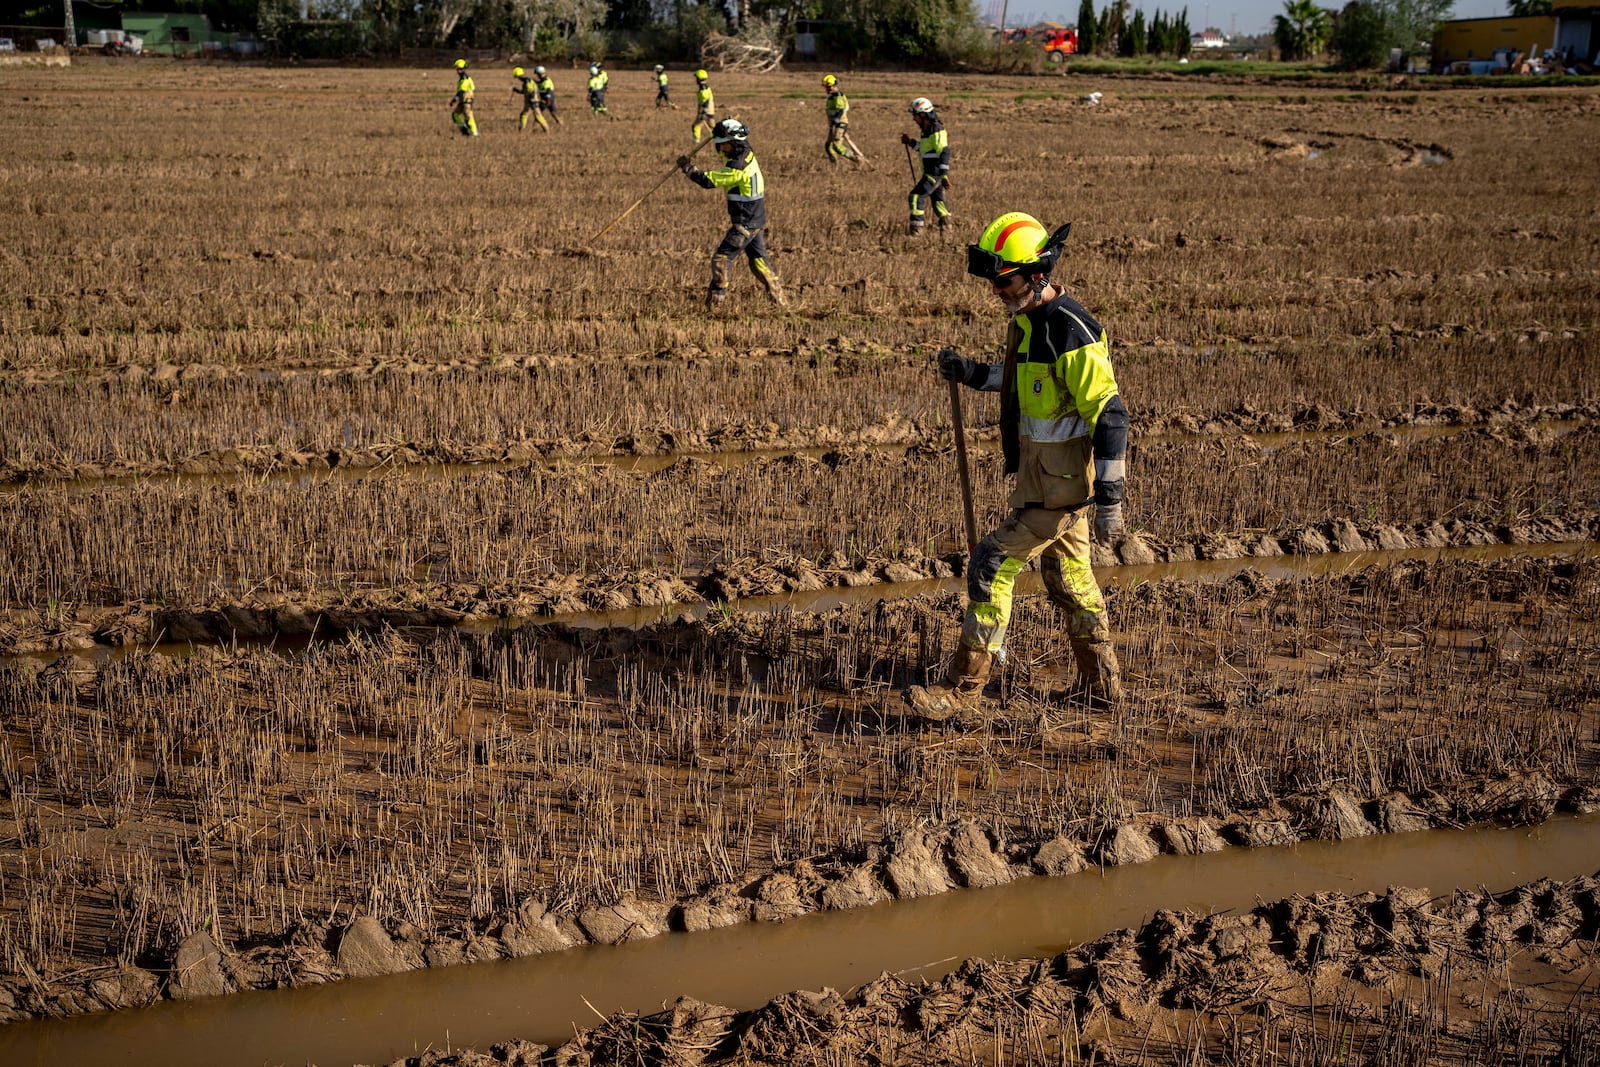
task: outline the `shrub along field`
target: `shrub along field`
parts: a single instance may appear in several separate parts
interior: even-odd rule
[[[1592,542],[1600,525],[1599,203],[1592,174],[1548,146],[1583,142],[1600,118],[1600,92],[1383,89],[1360,93],[1120,78],[842,75],[866,168],[826,162],[820,72],[713,76],[721,113],[745,120],[769,182],[769,246],[791,302],[776,310],[742,267],[723,311],[703,310],[708,257],[727,224],[721,198],[674,176],[606,236],[594,236],[692,149],[689,110],[657,111],[646,71],[614,70],[610,119],[582,107],[581,71],[554,67],[563,123],[518,134],[508,64],[477,70],[480,138],[457,137],[448,120],[449,70],[191,67],[152,60],[0,74],[32,119],[0,156],[11,211],[0,247],[0,536],[0,898],[0,1016],[91,1010],[186,991],[164,976],[178,946],[209,937],[229,962],[220,986],[234,990],[343,974],[337,938],[351,908],[380,920],[412,966],[608,939],[600,908],[636,915],[637,932],[908,894],[882,865],[928,828],[969,827],[1012,869],[1129,861],[1124,827],[1166,841],[1259,843],[1550,812],[1592,804],[1597,782],[1597,588],[1593,560],[1399,561],[1319,580],[1132,583],[1111,596],[1132,698],[1113,714],[1074,702],[1049,605],[1024,595],[991,717],[934,734],[903,718],[895,690],[938,666],[960,610],[954,593],[754,617],[725,610],[648,629],[456,631],[439,623],[954,575],[965,555],[947,392],[932,366],[942,345],[994,359],[1004,323],[988,289],[965,276],[962,246],[1006,209],[1075,225],[1058,278],[1106,325],[1133,426],[1127,515],[1137,536],[1103,564],[1501,542]],[[919,94],[940,106],[953,146],[953,232],[906,237],[905,103]],[[993,397],[965,394],[981,526],[1003,507]],[[310,633],[312,647],[293,655],[236,642]],[[198,641],[186,660],[149,653],[151,640]]]

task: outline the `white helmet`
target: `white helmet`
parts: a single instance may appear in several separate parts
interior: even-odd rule
[[[930,115],[934,113],[935,109],[933,103],[927,97],[918,97],[911,102],[909,108],[910,113],[914,115]]]
[[[600,65],[597,63],[591,63],[588,69],[588,71],[591,76],[599,73],[600,69]]]
[[[546,69],[542,65],[534,67],[534,74],[540,78],[544,77],[546,73]]]

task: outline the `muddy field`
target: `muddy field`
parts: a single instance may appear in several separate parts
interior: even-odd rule
[[[1186,852],[1589,810],[1600,797],[1600,349],[1597,178],[1547,146],[1580,141],[1600,117],[1596,91],[1286,90],[1271,85],[855,74],[845,81],[867,169],[829,168],[817,72],[716,78],[721,110],[746,120],[769,183],[770,247],[791,303],[777,313],[747,276],[715,317],[701,309],[709,254],[726,223],[718,197],[674,178],[600,241],[592,238],[690,148],[688,112],[655,112],[647,73],[614,71],[610,121],[581,109],[580,71],[554,69],[564,124],[518,135],[508,68],[479,72],[479,139],[451,132],[449,71],[193,67],[152,60],[0,74],[37,122],[0,152],[11,211],[0,250],[0,655],[0,1019],[61,1014],[616,941]],[[1131,699],[1113,714],[1076,703],[1059,620],[1041,596],[1021,596],[1007,664],[982,715],[936,729],[905,719],[898,691],[940,665],[959,617],[964,551],[948,397],[931,355],[945,344],[993,359],[1003,325],[985,288],[964,278],[962,248],[993,215],[1016,208],[1075,228],[1059,278],[1106,323],[1132,427],[1127,542],[1099,553]],[[905,238],[904,102],[916,94],[939,103],[954,149],[954,234]],[[912,1011],[912,994],[887,987],[847,1003],[777,1007],[718,1032],[771,1033],[741,1055],[848,1063],[863,1047],[782,1045],[777,1030]],[[974,965],[934,999],[999,982],[1018,1003],[1092,995],[1095,946],[1041,965]],[[1029,1060],[1131,1047],[1141,1015],[1094,1037],[1049,1026],[904,1057]],[[1262,1017],[1249,1055],[1169,972],[1130,997],[1185,1012],[1169,1060],[1203,1029],[1209,1058],[1257,1063],[1279,1020]],[[966,394],[980,527],[1004,500],[992,397]],[[750,596],[847,590],[829,610],[741,611]],[[1595,938],[1591,886],[1570,890],[1572,967]],[[1205,948],[1216,931],[1173,916],[1136,936]],[[564,626],[562,616],[644,607],[651,624]],[[1250,560],[1224,581],[1181,572],[1185,561]],[[1328,556],[1318,577],[1274,577],[1282,557]],[[678,1052],[586,1047],[602,1063]],[[1262,966],[1266,983],[1320,958]],[[1181,569],[1157,582],[1135,569],[1159,561]],[[1401,904],[1344,900],[1340,914]],[[1594,993],[1574,993],[1591,1030]]]

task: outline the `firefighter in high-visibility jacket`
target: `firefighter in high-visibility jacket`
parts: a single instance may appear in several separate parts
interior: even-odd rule
[[[664,65],[656,64],[654,69],[658,90],[655,100],[655,107],[660,108],[667,108],[676,109],[676,105],[670,100],[669,78]]]
[[[523,68],[517,67],[511,72],[516,83],[511,90],[514,95],[521,95],[523,106],[518,118],[519,132],[525,129],[531,116],[545,132],[549,132],[548,124],[542,115],[537,85],[538,81],[537,71],[534,77],[527,76]]]
[[[828,122],[828,134],[824,152],[830,164],[835,164],[842,158],[860,164],[860,157],[851,149],[848,137],[848,120],[849,100],[839,85],[837,77],[831,73],[822,78],[822,83],[827,92],[826,111]]]
[[[931,200],[941,231],[947,227],[950,217],[945,195],[950,187],[949,171],[951,158],[946,130],[932,102],[923,96],[911,101],[909,110],[920,131],[920,136],[915,138],[903,132],[901,138],[903,144],[917,150],[921,160],[921,176],[909,194],[910,214],[908,233],[916,235],[925,227],[926,204]]]
[[[475,84],[467,69],[467,60],[458,58],[454,64],[457,77],[456,91],[452,97],[452,121],[462,135],[477,136],[479,132],[473,113],[472,106],[475,89]]]
[[[537,91],[538,106],[542,113],[547,113],[556,124],[561,124],[556,105],[554,84],[545,67],[541,65],[534,68],[535,87]]]
[[[692,128],[692,132],[696,145],[701,142],[703,133],[711,134],[716,123],[714,96],[708,80],[708,71],[699,68],[694,75],[697,82],[697,91],[696,96],[697,112]]]
[[[937,355],[940,376],[976,389],[1000,393],[1000,426],[1006,473],[1017,476],[1008,504],[1012,513],[974,547],[967,570],[967,604],[959,642],[943,679],[907,689],[906,700],[917,715],[935,722],[974,708],[995,662],[1002,660],[1017,575],[1038,558],[1048,596],[1066,615],[1069,642],[1081,682],[1076,693],[1095,706],[1112,706],[1122,699],[1120,672],[1101,593],[1090,567],[1091,528],[1086,509],[1094,504],[1093,541],[1112,546],[1125,536],[1122,518],[1128,417],[1111,365],[1106,331],[1084,307],[1049,280],[1071,225],[1051,233],[1032,215],[1013,211],[996,218],[968,250],[968,272],[986,281],[1010,315],[1004,363],[979,363],[946,348]]]
[[[606,104],[606,92],[609,80],[608,74],[604,71],[600,62],[594,62],[589,65],[587,83],[588,101],[593,113],[598,114],[608,114]]]
[[[710,284],[707,295],[707,310],[714,310],[726,297],[730,282],[731,263],[741,252],[747,257],[751,270],[763,284],[772,300],[781,307],[786,301],[780,281],[767,259],[763,230],[766,225],[765,186],[761,168],[749,144],[747,127],[736,118],[719,121],[711,132],[714,149],[722,156],[723,165],[714,171],[703,172],[694,168],[692,159],[687,155],[678,157],[678,166],[690,180],[705,188],[726,190],[730,227],[712,255]]]

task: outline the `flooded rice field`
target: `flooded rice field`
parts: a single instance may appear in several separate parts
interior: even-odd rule
[[[0,152],[13,214],[0,258],[0,783],[0,1061],[11,1062],[279,1062],[1266,1063],[1600,1062],[1594,809],[1600,805],[1600,276],[1595,176],[1545,148],[1587,137],[1600,111],[1591,89],[1485,93],[1397,82],[1358,91],[1111,78],[1098,108],[1078,107],[1082,79],[852,73],[853,137],[889,160],[910,96],[937,97],[955,149],[955,236],[904,236],[904,170],[829,171],[815,72],[720,76],[717,90],[750,126],[770,187],[769,245],[790,299],[777,313],[745,278],[718,315],[703,311],[705,259],[723,228],[719,202],[675,181],[600,242],[592,235],[671,166],[687,132],[653,112],[642,72],[616,70],[614,118],[521,137],[487,105],[481,139],[451,136],[448,72],[95,62],[0,75],[45,121]],[[1101,707],[1077,686],[1062,615],[1024,574],[1004,660],[976,713],[938,724],[912,716],[901,692],[939,672],[958,631],[967,555],[941,346],[995,359],[1004,323],[989,291],[964,276],[962,248],[992,216],[1014,208],[1075,226],[1057,278],[1106,324],[1130,426],[1127,537],[1095,552],[1128,696]],[[980,529],[1005,511],[995,396],[971,393],[964,412]]]

